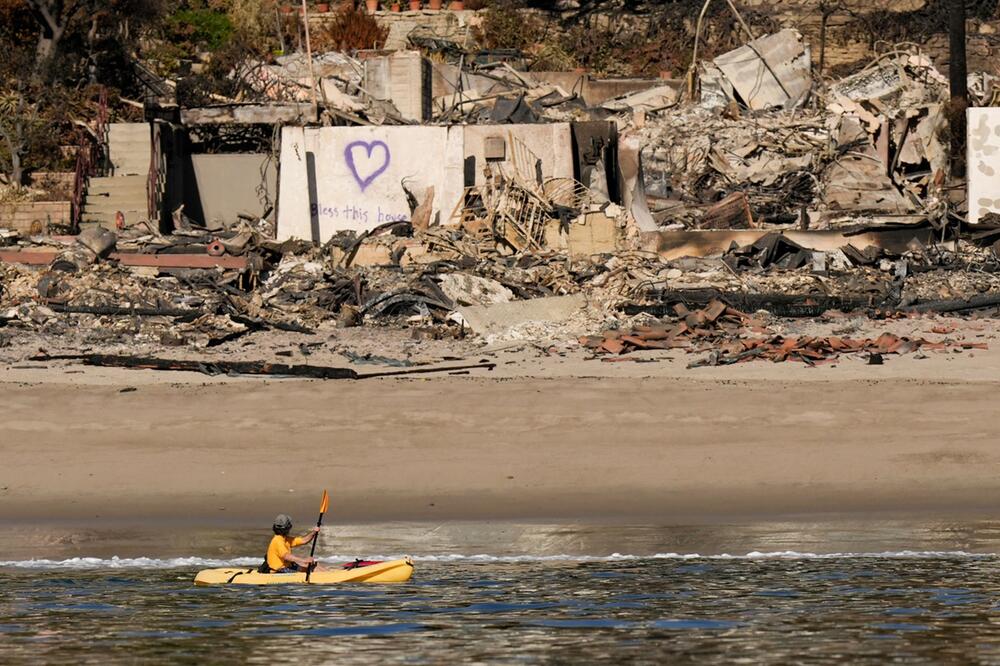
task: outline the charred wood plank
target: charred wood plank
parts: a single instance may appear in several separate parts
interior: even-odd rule
[[[461,371],[476,369],[493,370],[497,364],[488,362],[470,364],[415,368],[359,374],[354,369],[312,365],[292,365],[262,361],[233,361],[215,360],[209,361],[101,354],[75,354],[57,355],[39,354],[28,359],[37,362],[60,360],[78,360],[88,366],[169,371],[194,372],[210,375],[256,375],[321,379],[361,379]]]
[[[714,300],[719,300],[736,309],[745,312],[765,310],[777,316],[790,317],[815,317],[828,310],[856,311],[871,308],[892,308],[883,300],[872,299],[832,297],[814,294],[792,294],[772,293],[754,294],[738,292],[727,292],[714,289],[694,289],[671,291],[651,291],[642,296],[644,300],[654,302],[626,304],[622,310],[629,315],[646,313],[659,317],[675,315],[674,305],[679,303],[699,309]]]

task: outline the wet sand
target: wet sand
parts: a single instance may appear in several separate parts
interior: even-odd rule
[[[3,463],[0,467],[0,525],[61,521],[93,526],[154,521],[197,527],[259,525],[279,510],[306,517],[314,514],[322,487],[330,489],[340,522],[494,520],[667,524],[846,515],[994,516],[1000,496],[1000,450],[995,442],[1000,418],[990,406],[1000,351],[914,360],[902,357],[878,368],[847,359],[837,368],[758,364],[700,372],[676,371],[676,363],[608,364],[571,358],[539,361],[552,375],[499,368],[495,375],[329,382],[216,378],[187,374],[63,367],[38,370],[9,366],[0,384],[4,398]]]

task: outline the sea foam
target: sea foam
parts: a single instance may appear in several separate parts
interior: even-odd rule
[[[816,553],[792,551],[751,552],[743,554],[724,554],[704,555],[696,553],[661,553],[645,555],[614,553],[602,556],[561,554],[543,555],[439,554],[413,556],[415,563],[493,563],[577,563],[656,560],[825,560],[848,559],[991,559],[998,556],[991,553],[971,553],[964,551],[902,551]],[[125,558],[116,556],[111,558],[77,557],[59,560],[46,559],[0,560],[0,568],[92,570],[106,569],[190,569],[257,566],[261,561],[261,557],[241,557],[226,559],[205,558],[192,556],[169,558],[141,557]],[[322,563],[335,564],[353,561],[355,556],[331,555],[318,558]],[[389,560],[402,558],[400,554],[365,556],[371,560]]]

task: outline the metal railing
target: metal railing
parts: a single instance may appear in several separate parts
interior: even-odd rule
[[[147,211],[149,222],[158,229],[161,222],[161,208],[166,186],[166,169],[161,137],[162,126],[154,121],[151,126],[151,133],[150,138],[151,144],[149,169],[147,179]]]
[[[98,96],[98,107],[93,138],[83,131],[78,133],[77,156],[74,171],[74,181],[71,202],[71,220],[73,232],[78,232],[89,178],[107,171],[108,165],[108,126],[109,114],[106,88],[101,87]]]

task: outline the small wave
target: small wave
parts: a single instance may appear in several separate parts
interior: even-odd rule
[[[614,553],[604,556],[566,555],[497,555],[480,554],[474,555],[454,554],[414,556],[415,560],[434,562],[507,562],[511,563],[528,562],[596,562],[662,560],[745,560],[768,559],[799,560],[826,559],[946,559],[955,558],[986,559],[995,558],[996,554],[979,554],[962,551],[922,551],[905,550],[901,551],[815,553],[792,551],[774,551],[768,552],[754,551],[744,554],[720,554],[706,555],[695,553],[660,553],[649,555],[641,555]]]
[[[7,567],[31,569],[112,569],[134,568],[141,569],[165,569],[176,568],[246,566],[259,564],[262,559],[249,557],[228,559],[216,559],[196,557],[156,558],[144,557],[122,558],[116,556],[111,558],[79,557],[60,560],[36,559],[9,561],[0,561],[0,567]]]
[[[877,559],[991,559],[998,556],[994,554],[979,554],[962,551],[903,551],[815,553],[793,551],[751,552],[744,554],[725,554],[705,555],[694,553],[662,553],[643,555],[614,553],[603,556],[573,555],[566,554],[544,555],[440,554],[413,556],[415,562],[442,563],[505,563],[558,562],[575,563],[658,560],[792,560]],[[38,559],[6,561],[0,560],[0,568],[92,570],[105,569],[183,569],[255,566],[261,562],[261,557],[242,557],[227,559],[194,557],[158,558],[145,557],[125,558],[117,557],[110,558],[78,557],[60,560]],[[318,558],[322,563],[335,564],[353,561],[355,556],[332,555]],[[366,559],[383,560],[399,559],[402,554],[366,556]]]

